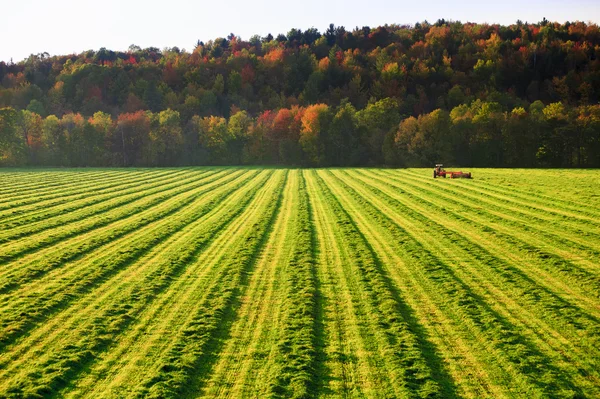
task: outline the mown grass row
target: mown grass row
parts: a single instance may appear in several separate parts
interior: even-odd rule
[[[446,302],[443,295],[431,289],[421,276],[420,269],[404,261],[402,251],[398,248],[397,237],[392,236],[388,228],[379,224],[353,197],[346,195],[324,175],[322,176],[343,206],[351,215],[355,223],[380,258],[391,280],[406,300],[408,317],[414,313],[412,321],[421,343],[423,354],[432,366],[436,381],[440,383],[444,397],[485,397],[484,392],[490,397],[503,397],[488,378],[486,366],[473,356],[476,351],[477,343],[460,335],[454,319],[448,317],[437,304]],[[343,280],[321,266],[322,272],[318,275],[322,283],[326,306],[325,323],[328,328],[326,341],[328,353],[332,354],[327,366],[332,372],[332,378],[328,383],[331,389],[325,397],[332,398],[352,396],[380,397],[386,395],[382,383],[367,380],[376,374],[376,369],[366,369],[361,367],[359,354],[364,352],[351,327],[346,325],[357,313],[355,308],[347,308],[352,299],[347,299],[346,287]],[[324,248],[327,257],[322,259],[321,264],[336,263],[335,258],[339,252]],[[321,228],[319,237],[335,237]],[[365,338],[372,340],[372,333],[369,329]],[[358,389],[357,381],[366,387]],[[343,236],[334,240],[344,242]],[[356,288],[351,292],[359,292]],[[343,256],[339,261],[344,262]]]
[[[280,327],[283,316],[283,286],[290,261],[295,253],[297,229],[301,227],[298,222],[299,186],[302,172],[295,170],[289,172],[280,210],[266,245],[249,276],[248,285],[241,298],[239,307],[228,336],[223,338],[223,342],[211,371],[207,376],[200,396],[218,398],[226,395],[230,397],[267,396],[272,375],[275,371],[274,365],[277,352],[277,343],[280,338]]]
[[[206,190],[218,184],[222,174],[217,174],[204,179],[189,178],[180,183],[174,182],[169,189],[163,190],[158,189],[154,194],[142,197],[138,200],[99,217],[84,221],[80,224],[69,224],[62,228],[42,232],[38,234],[0,246],[0,277],[4,277],[5,273],[14,271],[15,267],[11,262],[17,262],[24,263],[30,266],[35,262],[47,260],[52,257],[48,252],[59,256],[59,264],[98,247],[127,232],[170,214],[196,198],[195,194],[201,195]],[[168,212],[163,215],[159,211]],[[239,171],[230,176],[238,175]]]
[[[236,179],[221,181],[224,185],[202,197],[198,192],[196,201],[186,205],[181,214],[176,214],[168,219],[157,222],[138,230],[134,230],[132,235],[110,243],[110,247],[103,250],[101,254],[92,253],[85,259],[80,259],[63,275],[55,274],[36,284],[25,275],[18,283],[24,287],[11,296],[3,296],[0,311],[0,325],[4,326],[0,339],[0,345],[4,346],[29,329],[48,317],[54,312],[66,306],[107,278],[127,266],[189,224],[196,221],[241,187],[248,183],[249,177],[244,174]],[[68,268],[68,264],[63,264],[62,269]],[[35,291],[37,295],[28,295]]]
[[[9,369],[4,373],[4,377],[11,376],[4,385],[0,383],[0,390],[18,397],[55,394],[80,372],[117,341],[123,330],[127,328],[156,296],[167,289],[188,266],[189,261],[221,230],[235,219],[253,199],[261,186],[268,177],[264,172],[262,177],[256,179],[235,196],[235,203],[227,201],[228,209],[220,208],[220,217],[211,219],[215,222],[208,225],[198,222],[192,230],[194,234],[186,234],[186,247],[178,247],[162,256],[160,251],[154,251],[158,259],[151,261],[138,261],[147,270],[140,275],[138,270],[132,277],[134,281],[126,280],[103,298],[102,306],[92,313],[87,321],[82,324],[79,319],[81,313],[67,309],[68,323],[61,330],[62,339],[56,339],[55,332],[49,331],[50,336],[41,347],[20,347],[26,353],[16,353],[11,363],[5,363],[8,359],[0,360],[1,364],[15,367],[14,360],[18,360],[16,365],[17,369]],[[25,369],[19,368],[18,364],[25,365]],[[211,202],[213,209],[216,204]]]
[[[439,215],[439,207],[453,199],[440,199],[444,195],[430,191],[430,195],[418,196],[419,193],[425,193],[429,191],[421,188],[411,194],[410,184],[403,184],[404,194],[394,196],[404,204],[403,213],[416,214],[431,230],[439,231],[439,240],[445,240],[449,243],[461,240],[469,247],[468,252],[461,248],[457,249],[465,259],[469,259],[497,272],[497,277],[506,281],[527,298],[532,299],[532,306],[546,306],[541,314],[550,315],[569,322],[580,330],[582,325],[587,325],[586,330],[593,334],[598,321],[593,315],[582,312],[582,308],[571,303],[532,277],[532,270],[523,270],[522,260],[526,259],[528,266],[534,265],[541,270],[548,270],[552,276],[562,273],[562,269],[558,266],[571,263],[555,255],[549,254],[544,256],[544,251],[527,243],[521,242],[518,237],[493,230],[493,234],[488,234],[491,226],[496,227],[495,223],[486,225],[484,220],[474,221],[475,217],[452,211]],[[386,181],[358,176],[367,185],[376,187],[375,195],[379,196],[394,195],[395,190],[385,190]],[[582,276],[580,271],[579,280],[572,278],[573,284],[583,285],[598,284],[600,279],[588,274]],[[514,260],[503,254],[508,244],[513,252],[521,251],[523,255]],[[590,298],[597,294],[592,288],[588,294]],[[560,281],[568,281],[570,276],[563,276]]]
[[[569,398],[600,397],[600,288],[598,210],[587,207],[574,193],[551,196],[563,183],[539,171],[531,181],[540,185],[529,192],[521,181],[513,193],[500,173],[476,181],[435,181],[420,171],[334,170],[288,172],[265,170],[211,168],[155,171],[61,172],[54,182],[50,172],[41,177],[40,197],[52,196],[55,188],[70,198],[64,203],[58,197],[20,206],[28,213],[8,215],[15,227],[0,232],[0,298],[0,397],[106,397],[182,398],[201,397],[428,397],[496,397]],[[26,179],[13,203],[32,201],[36,194],[35,172]],[[577,189],[593,200],[593,191],[578,183]],[[19,188],[19,175],[15,173],[8,186]]]
[[[457,265],[456,272],[472,287],[479,290],[479,295],[492,298],[491,306],[496,308],[499,303],[512,309],[517,308],[516,314],[507,313],[502,309],[498,309],[513,321],[527,326],[528,332],[548,357],[564,364],[565,372],[579,379],[579,384],[589,385],[588,375],[596,375],[597,361],[588,353],[597,351],[598,321],[556,295],[553,291],[540,286],[517,270],[514,264],[507,265],[506,261],[499,259],[488,251],[492,245],[482,240],[481,234],[469,239],[468,229],[460,228],[453,224],[444,224],[445,217],[429,212],[417,203],[406,203],[406,208],[399,209],[398,213],[407,218],[406,213],[417,212],[442,224],[431,223],[425,228],[431,231],[437,230],[436,239],[424,244],[432,248],[439,256]],[[366,186],[376,184],[371,180],[363,181]],[[523,314],[529,314],[528,320],[519,316]],[[367,193],[366,197],[380,197]]]
[[[406,262],[420,272],[429,289],[442,295],[444,302],[437,305],[450,317],[458,318],[456,325],[471,331],[471,336],[480,337],[491,350],[486,362],[493,364],[492,359],[501,359],[499,365],[509,376],[503,378],[514,378],[510,384],[507,380],[500,381],[499,385],[510,387],[514,394],[551,397],[573,397],[581,393],[581,389],[573,384],[570,377],[562,372],[539,351],[536,345],[520,334],[514,325],[495,311],[460,278],[450,262],[441,258],[424,244],[428,238],[423,236],[423,231],[435,235],[440,231],[414,226],[414,222],[406,221],[403,227],[388,216],[389,211],[385,212],[370,202],[381,197],[371,194],[364,196],[359,194],[349,180],[342,181],[338,179],[338,183],[382,228],[387,229],[397,243],[396,248],[402,251],[401,256]],[[401,206],[383,196],[383,201],[396,205],[397,212],[405,220],[410,209],[405,206]],[[433,235],[430,240],[437,240]]]
[[[554,275],[559,274],[564,281],[569,281],[575,286],[580,286],[587,295],[600,297],[600,272],[592,260],[600,256],[595,244],[582,245],[561,237],[557,237],[552,233],[561,226],[552,226],[545,229],[528,226],[525,222],[516,222],[509,216],[484,209],[470,210],[477,205],[476,200],[470,201],[464,199],[468,196],[462,194],[461,199],[445,194],[442,189],[429,189],[420,184],[409,181],[402,181],[396,184],[391,183],[389,179],[381,178],[369,174],[365,175],[359,172],[373,183],[383,184],[403,191],[403,197],[427,207],[438,214],[443,210],[439,218],[451,218],[464,225],[471,225],[482,234],[491,236],[500,246],[509,247],[514,251],[518,251],[532,263]],[[579,258],[579,264],[569,259],[569,257]],[[431,194],[423,197],[423,193]],[[468,213],[462,210],[470,209]]]
[[[554,204],[561,204],[571,207],[577,212],[582,212],[592,211],[597,213],[600,200],[595,189],[599,183],[597,174],[593,171],[589,170],[520,170],[509,176],[496,170],[485,171],[491,176],[489,186],[496,190],[503,191],[509,194],[513,193],[526,196],[532,193],[543,203]]]
[[[471,182],[457,181],[452,183],[458,187],[470,190],[478,190],[488,195],[516,205],[525,209],[536,209],[543,210],[549,214],[566,221],[570,218],[585,223],[594,222],[600,215],[598,209],[581,202],[573,200],[573,195],[568,200],[564,196],[571,190],[564,190],[564,184],[569,184],[568,180],[554,176],[552,172],[544,171],[547,179],[554,179],[553,184],[557,185],[556,192],[551,195],[540,190],[536,185],[538,181],[534,176],[535,171],[510,171],[510,181],[502,185],[497,182],[496,178],[482,180],[474,178]],[[526,189],[515,188],[517,180],[527,182]],[[409,170],[405,172],[423,178],[423,176]],[[487,170],[481,173],[491,173]]]
[[[316,238],[314,232],[310,205],[304,176],[301,174],[297,192],[293,194],[298,197],[298,201],[296,225],[288,227],[294,230],[293,238],[295,247],[290,260],[286,267],[285,279],[282,283],[283,299],[282,311],[283,315],[279,329],[280,338],[276,345],[275,363],[271,372],[271,381],[269,389],[269,397],[278,398],[307,398],[316,396],[318,381],[317,355],[319,344],[317,340],[318,333],[317,312],[317,283],[315,273],[315,266]]]
[[[359,397],[390,396],[394,393],[386,373],[388,368],[385,359],[378,359],[378,345],[371,332],[376,330],[376,323],[370,323],[372,309],[360,300],[361,288],[354,273],[349,266],[352,262],[349,258],[349,254],[341,244],[346,240],[339,230],[320,188],[313,177],[306,174],[306,185],[313,213],[314,227],[317,238],[317,272],[323,347],[322,352],[321,373],[319,383],[319,396],[326,398],[340,396],[344,397],[353,396]]]
[[[34,191],[30,196],[31,198],[22,200],[18,198],[14,201],[0,205],[0,216],[4,217],[15,216],[19,216],[38,209],[65,203],[75,200],[84,199],[92,189],[111,189],[124,183],[120,178],[108,174],[106,177],[102,175],[90,181],[86,180],[71,187],[67,187],[51,190],[48,195],[43,195]],[[121,178],[126,178],[129,174],[123,173]],[[142,176],[150,172],[141,172]],[[129,177],[135,177],[136,173]]]
[[[24,224],[42,220],[54,216],[59,215],[63,210],[74,211],[89,204],[99,196],[103,196],[107,198],[112,198],[111,194],[116,194],[128,188],[134,188],[140,184],[140,182],[148,184],[155,180],[169,181],[169,177],[184,176],[189,171],[177,171],[170,173],[156,173],[131,179],[134,181],[123,179],[121,184],[106,191],[102,189],[98,190],[94,189],[87,191],[85,197],[74,201],[61,202],[55,205],[51,204],[33,209],[28,212],[20,212],[13,216],[3,217],[1,227],[8,229],[18,227]]]
[[[386,371],[392,378],[391,383],[398,396],[407,397],[421,397],[425,398],[442,397],[442,389],[435,377],[432,368],[436,368],[423,355],[423,343],[418,336],[419,327],[415,323],[410,311],[375,253],[351,217],[321,177],[315,174],[314,178],[337,223],[337,227],[345,238],[344,242],[355,273],[359,275],[358,279],[363,292],[362,301],[368,300],[372,309],[370,316],[376,323],[377,329],[371,333],[383,349],[382,354],[390,364]]]
[[[0,189],[0,197],[3,201],[7,200],[12,201],[22,195],[29,195],[33,191],[39,190],[44,193],[53,191],[58,187],[64,187],[73,186],[85,181],[95,180],[97,178],[117,175],[120,171],[103,169],[93,171],[89,170],[76,173],[55,170],[43,172],[38,171],[13,173],[2,171],[3,180],[7,182]]]
[[[160,345],[169,345],[174,338],[171,333],[180,329],[193,310],[198,301],[192,300],[192,296],[203,295],[208,291],[208,287],[195,286],[199,283],[211,285],[217,284],[215,274],[219,271],[214,260],[221,258],[230,251],[236,251],[230,245],[231,238],[248,222],[249,215],[255,215],[256,204],[266,191],[260,188],[265,182],[266,174],[215,207],[210,214],[182,230],[167,242],[153,250],[153,255],[136,262],[144,269],[150,269],[140,274],[136,268],[129,268],[123,277],[125,281],[116,292],[127,291],[146,286],[146,280],[156,274],[174,267],[181,267],[181,260],[189,256],[194,257],[173,277],[168,289],[160,290],[146,305],[139,309],[134,323],[118,336],[118,341],[104,352],[90,368],[90,372],[82,379],[74,380],[61,395],[68,397],[81,397],[83,391],[87,396],[96,397],[110,391],[114,395],[131,397],[141,378],[153,369],[152,365],[145,366],[141,365],[154,359],[157,341]],[[122,382],[133,376],[137,377],[129,385],[112,387],[118,382]],[[95,304],[88,305],[88,309],[103,308],[103,300]],[[107,282],[98,292],[114,291]],[[221,224],[227,221],[220,229],[211,231],[208,227]],[[234,217],[230,218],[232,208],[237,210]],[[106,293],[105,298],[110,301],[111,294]],[[107,373],[110,377],[106,381],[102,380]],[[128,393],[114,393],[126,389]],[[93,390],[100,387],[99,393]]]
[[[78,177],[70,177],[59,174],[55,175],[53,180],[49,183],[44,184],[43,180],[31,183],[31,185],[24,184],[17,186],[6,194],[0,194],[0,203],[4,209],[7,202],[13,203],[16,207],[20,204],[27,205],[31,199],[37,199],[41,201],[45,199],[49,196],[55,197],[56,194],[63,194],[67,195],[84,189],[90,191],[94,189],[94,183],[99,186],[105,186],[112,187],[111,182],[116,183],[121,182],[123,177],[129,175],[134,179],[152,176],[158,172],[149,170],[144,171],[139,171],[124,173],[112,173],[108,171],[105,173],[89,172]]]
[[[275,194],[273,191],[283,174],[277,173],[244,209],[237,217],[207,243],[188,264],[183,272],[173,282],[168,289],[160,293],[138,316],[135,323],[129,329],[119,336],[119,341],[97,361],[83,379],[77,380],[65,392],[65,397],[101,397],[104,392],[111,391],[113,395],[131,397],[144,379],[156,368],[155,360],[166,351],[192,315],[198,303],[202,303],[217,284],[222,271],[219,266],[231,253],[235,253],[245,242],[237,233],[263,216],[261,207],[265,199]],[[159,251],[156,262],[171,258],[185,248],[197,233],[197,227],[178,234]],[[201,223],[210,224],[221,219],[219,213],[213,213]],[[238,198],[232,197],[222,204],[224,210],[237,204]]]
[[[170,184],[178,184],[187,179],[181,177],[184,172],[165,175],[158,174],[139,182],[133,182],[112,192],[93,195],[81,201],[74,201],[54,207],[48,208],[38,212],[23,215],[19,220],[9,222],[0,227],[0,243],[22,238],[58,226],[65,227],[68,223],[81,222],[90,217],[96,217],[113,209],[130,203],[145,196],[161,191],[168,190]],[[202,176],[192,175],[196,178]]]
[[[504,217],[509,216],[524,222],[522,228],[534,230],[538,235],[546,230],[543,226],[550,228],[554,234],[564,232],[561,236],[566,241],[576,243],[581,246],[589,246],[597,248],[600,241],[600,233],[598,233],[596,224],[587,222],[581,223],[571,218],[559,217],[549,215],[547,211],[531,205],[527,208],[518,204],[514,204],[502,198],[491,196],[484,190],[479,190],[475,187],[463,186],[443,181],[438,184],[426,184],[422,177],[417,177],[410,173],[390,173],[385,171],[370,170],[366,171],[388,180],[399,182],[403,184],[408,181],[419,184],[419,188],[424,188],[436,190],[455,200],[473,200],[479,204],[469,209],[471,214],[496,209],[503,213]],[[451,192],[455,196],[448,196]]]
[[[286,183],[286,176],[275,178],[270,187],[266,187],[263,194],[249,214],[249,218],[240,229],[234,240],[237,244],[225,254],[221,254],[215,276],[211,277],[207,287],[197,286],[208,284],[202,279],[197,279],[190,288],[192,293],[198,299],[188,298],[185,302],[188,306],[192,303],[191,309],[185,313],[186,321],[180,320],[177,334],[169,344],[168,350],[162,352],[146,379],[142,381],[135,392],[135,397],[154,398],[176,398],[195,395],[202,385],[202,377],[211,366],[214,360],[213,352],[218,345],[219,337],[226,334],[236,310],[239,299],[245,289],[248,276],[261,250],[265,244],[280,207],[284,187]]]

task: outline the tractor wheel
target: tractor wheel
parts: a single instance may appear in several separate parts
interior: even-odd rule
[[[437,177],[436,172],[434,169],[433,174],[433,178],[435,179]]]

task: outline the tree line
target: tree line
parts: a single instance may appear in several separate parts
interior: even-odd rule
[[[467,166],[550,167],[600,167],[600,32],[596,24],[540,22],[536,24],[518,23],[509,26],[473,24],[439,20],[435,24],[419,23],[413,26],[385,25],[373,29],[366,27],[349,30],[331,25],[322,35],[317,29],[292,29],[287,35],[252,37],[247,42],[234,35],[196,44],[194,51],[131,47],[125,53],[103,49],[65,56],[33,55],[20,63],[0,63],[0,165],[97,166],[157,166],[234,164],[263,164],[328,166],[390,165],[395,166],[428,166],[437,162]]]

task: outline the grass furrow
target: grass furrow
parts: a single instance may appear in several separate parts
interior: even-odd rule
[[[289,171],[287,184],[283,192],[282,208],[277,218],[267,245],[249,278],[247,292],[242,296],[237,316],[232,325],[230,335],[219,354],[212,373],[205,385],[202,396],[219,398],[224,397],[242,397],[254,394],[266,395],[269,386],[269,382],[276,345],[281,329],[281,319],[283,315],[281,292],[284,277],[296,246],[295,240],[296,232],[300,227],[298,221],[299,181],[300,171]]]
[[[431,169],[340,169],[286,170],[275,168],[193,167],[186,168],[90,169],[0,169],[0,398],[321,398],[325,399],[354,398],[600,398],[600,173],[588,170],[526,170],[474,169],[472,180],[431,179]]]
[[[448,317],[445,296],[438,291],[431,288],[423,276],[421,268],[406,261],[401,250],[402,241],[398,241],[397,232],[376,218],[380,214],[365,212],[364,204],[357,202],[356,198],[346,195],[338,195],[345,208],[350,212],[358,227],[363,233],[376,252],[382,258],[383,263],[394,282],[405,295],[407,303],[414,311],[417,323],[423,323],[423,329],[419,331],[424,355],[438,367],[432,367],[438,377],[435,379],[442,385],[444,396],[448,398],[459,397],[473,398],[492,397],[497,398],[506,396],[500,384],[494,384],[495,378],[490,377],[489,366],[473,355],[478,346],[476,337],[460,334],[460,318]],[[342,335],[335,347],[343,347],[344,341],[350,344],[354,341],[349,337]],[[331,397],[338,397],[337,393],[348,391],[337,386],[330,392]],[[339,298],[339,283],[334,280],[331,285],[335,288],[334,298]],[[449,376],[444,375],[447,366]],[[336,184],[329,185],[335,190]],[[335,324],[339,325],[340,321],[336,319]]]
[[[185,273],[172,284],[170,290],[154,300],[152,305],[145,310],[138,323],[122,339],[132,343],[132,347],[118,346],[115,353],[111,353],[93,370],[94,380],[88,379],[79,384],[77,390],[94,388],[98,386],[98,378],[119,396],[170,397],[196,392],[202,383],[194,379],[208,373],[214,357],[211,353],[219,348],[218,338],[227,334],[237,299],[244,289],[248,271],[261,248],[264,240],[259,238],[268,227],[280,200],[281,186],[284,182],[284,173],[276,173],[236,220],[201,252],[190,257]],[[102,381],[103,371],[116,370],[116,374],[110,374]],[[96,392],[92,391],[83,395],[96,397]],[[192,372],[199,367],[203,372]],[[137,337],[146,337],[140,343]],[[232,236],[237,230],[240,234]],[[163,333],[154,334],[157,330]]]
[[[72,266],[64,265],[63,269],[68,269],[68,273],[52,273],[40,281],[24,282],[22,288],[11,295],[3,297],[0,309],[0,325],[5,327],[0,339],[2,347],[11,343],[15,338],[45,319],[51,314],[63,308],[83,295],[108,277],[126,267],[188,224],[197,220],[209,211],[218,203],[247,182],[247,178],[242,176],[238,179],[220,181],[224,186],[212,191],[203,189],[204,197],[198,193],[194,195],[197,199],[186,207],[183,212],[161,222],[148,225],[142,229],[135,231],[136,235],[111,242],[110,246],[103,249],[102,255],[92,253],[86,258],[79,259]],[[33,291],[37,295],[30,295]]]
[[[377,326],[377,331],[372,334],[376,336],[381,333],[382,356],[386,358],[389,364],[387,371],[392,378],[391,382],[400,397],[441,397],[441,388],[434,378],[431,366],[422,355],[421,344],[416,331],[418,327],[411,323],[411,311],[406,305],[400,293],[391,281],[377,256],[349,215],[319,175],[315,175],[317,186],[321,189],[340,230],[345,238],[345,243],[355,270],[360,276],[359,280],[364,289],[363,301],[367,300],[371,303],[372,309],[371,317],[375,319]]]
[[[139,182],[134,182],[120,189],[109,192],[104,192],[81,201],[70,202],[66,204],[39,212],[34,215],[27,215],[17,221],[6,223],[0,232],[0,244],[41,232],[45,230],[59,226],[63,227],[70,223],[81,222],[85,219],[98,216],[111,210],[128,204],[136,200],[159,191],[167,190],[169,184],[179,184],[184,181],[179,173],[169,174],[170,175],[158,174]]]
[[[518,192],[511,183],[506,190],[496,185],[479,180],[476,178],[469,182],[464,182],[459,179],[453,184],[464,189],[476,191],[498,199],[515,205],[524,209],[538,210],[565,220],[575,221],[585,224],[594,223],[600,217],[600,213],[594,208],[582,204],[574,207],[572,201],[566,201],[553,196],[537,193],[530,188],[528,192]],[[515,180],[522,179],[522,176],[513,172],[512,178]],[[425,177],[408,170],[406,174],[413,174],[421,178]],[[482,173],[486,173],[485,169]]]
[[[114,282],[104,285],[104,294],[99,298],[92,292],[88,298],[96,304],[89,304],[90,316],[83,321],[79,320],[80,311],[67,308],[64,322],[54,327],[59,329],[40,327],[32,335],[33,342],[19,342],[17,352],[21,351],[17,357],[12,357],[12,362],[0,357],[0,361],[5,372],[0,371],[0,391],[23,395],[36,394],[47,395],[55,393],[66,386],[69,381],[77,376],[79,372],[93,362],[112,345],[122,333],[157,296],[171,286],[180,274],[185,271],[191,258],[220,230],[232,221],[254,197],[267,176],[263,172],[262,177],[253,179],[253,183],[234,195],[235,201],[226,201],[227,207],[220,207],[219,217],[210,219],[215,222],[208,225],[198,222],[195,227],[203,226],[203,230],[190,229],[195,233],[183,235],[188,241],[188,247],[184,249],[176,248],[166,252],[160,251],[160,244],[145,261],[141,259],[138,263],[141,268],[130,274],[130,278],[122,280],[115,277]],[[87,304],[87,301],[80,301],[75,305]],[[127,274],[128,269],[120,274]],[[35,367],[31,367],[32,360]]]
[[[121,208],[116,209],[103,217],[68,225],[62,228],[46,231],[18,240],[0,245],[0,277],[4,277],[8,273],[14,272],[14,263],[31,265],[35,262],[48,262],[51,253],[60,255],[57,265],[91,250],[127,232],[161,217],[161,213],[154,213],[155,207],[168,212],[169,207],[183,198],[192,198],[187,195],[200,190],[205,186],[212,184],[220,178],[227,172],[223,171],[207,177],[198,179],[196,175],[188,177],[185,181],[173,183],[167,190],[158,190],[153,194],[141,198]],[[0,293],[4,290],[0,285]]]
[[[409,184],[420,190],[434,191],[452,203],[469,204],[471,213],[490,215],[495,218],[500,217],[521,228],[536,235],[543,235],[549,239],[558,238],[555,242],[562,242],[567,245],[576,245],[581,252],[588,250],[587,257],[600,255],[600,234],[597,226],[590,225],[584,226],[577,224],[572,224],[568,218],[558,218],[549,216],[543,211],[531,211],[519,206],[512,205],[503,200],[491,197],[484,193],[476,192],[450,184],[446,181],[442,181],[438,184],[432,184],[421,178],[417,178],[407,174],[394,172],[371,170],[364,170],[365,173],[382,178],[391,183],[398,183],[397,188],[402,189],[402,185]]]
[[[600,186],[600,181],[594,173],[588,170],[514,170],[508,175],[505,170],[484,169],[485,178],[475,183],[486,189],[510,196],[516,196],[527,201],[534,200],[543,205],[550,204],[559,208],[566,207],[575,212],[589,213],[594,216],[599,214],[600,199],[594,189]],[[566,186],[570,190],[565,190]]]
[[[510,245],[514,249],[520,250],[525,257],[537,259],[537,264],[553,273],[557,271],[563,275],[563,279],[583,288],[588,287],[587,292],[593,296],[600,296],[600,270],[598,262],[593,261],[600,257],[600,251],[595,250],[595,244],[583,245],[564,237],[556,237],[556,232],[561,226],[548,226],[545,230],[542,224],[539,228],[532,227],[524,222],[515,222],[512,216],[487,210],[477,205],[476,199],[471,202],[451,196],[440,190],[432,190],[410,181],[404,181],[397,184],[383,178],[361,171],[360,174],[372,181],[393,187],[395,192],[402,190],[403,196],[431,207],[433,212],[442,213],[442,217],[450,217],[479,229],[482,234],[492,234],[494,239],[500,241],[502,246]]]
[[[490,357],[500,359],[502,369],[510,375],[502,378],[511,378],[512,385],[503,380],[500,385],[510,386],[514,394],[527,392],[533,396],[559,397],[580,394],[582,390],[573,384],[570,376],[563,373],[546,360],[537,347],[520,333],[508,320],[499,314],[482,298],[474,293],[472,288],[460,278],[449,260],[440,258],[438,254],[427,248],[425,243],[432,239],[423,233],[431,230],[416,226],[405,217],[410,208],[389,208],[383,204],[385,196],[374,196],[370,194],[359,195],[355,180],[345,179],[339,183],[355,198],[358,203],[378,221],[393,231],[403,252],[403,258],[408,262],[413,262],[425,272],[427,283],[443,294],[450,308],[445,311],[455,313],[461,320],[461,325],[473,330],[473,334],[484,339],[492,353],[482,355],[489,361]],[[396,213],[400,218],[390,219],[388,215]],[[379,210],[371,202],[378,204]]]
[[[316,247],[311,210],[304,178],[302,175],[297,190],[298,201],[296,226],[290,228],[295,230],[293,234],[295,242],[295,246],[289,262],[282,282],[283,314],[279,328],[280,338],[275,347],[275,360],[271,374],[271,382],[269,388],[268,397],[277,398],[299,398],[316,397],[317,385],[317,357],[319,344],[317,340],[318,333],[317,328],[317,285],[315,267],[315,257]]]
[[[502,264],[503,274],[512,272],[511,279],[527,280],[530,285],[537,284],[539,290],[544,290],[551,295],[555,292],[573,292],[577,300],[576,307],[560,296],[554,296],[554,302],[560,301],[560,309],[567,308],[576,315],[584,309],[597,317],[598,303],[597,299],[600,279],[597,275],[554,253],[545,242],[537,241],[540,247],[536,247],[529,241],[504,228],[501,223],[491,222],[492,216],[488,216],[489,222],[476,216],[474,212],[461,212],[465,208],[455,211],[446,207],[444,212],[440,212],[441,208],[451,200],[441,200],[438,195],[423,196],[419,194],[427,190],[413,191],[408,184],[403,185],[402,194],[398,194],[397,190],[386,187],[388,183],[375,177],[365,177],[360,171],[357,175],[371,186],[376,186],[374,194],[387,196],[403,204],[406,212],[413,214],[429,224],[429,228],[441,231],[440,235],[455,234],[448,240],[463,240],[472,250],[479,249],[479,258],[487,260],[489,265]],[[506,253],[506,247],[512,248],[512,254]],[[523,259],[527,260],[527,267],[522,267]],[[555,278],[556,274],[562,275],[560,279]],[[425,218],[420,214],[428,214]],[[485,248],[480,247],[485,242]],[[451,220],[441,224],[447,219]]]
[[[38,170],[27,172],[8,173],[4,170],[0,171],[0,174],[6,183],[0,189],[0,195],[4,202],[18,200],[21,195],[31,196],[32,192],[38,191],[42,193],[51,192],[57,187],[65,188],[78,185],[82,182],[88,182],[92,179],[101,178],[110,178],[123,172],[118,170],[114,170],[102,169],[103,170],[92,171],[88,170],[79,172],[67,172],[59,170],[54,170],[43,173]],[[24,176],[31,175],[30,181],[25,180]],[[8,176],[12,176],[11,180]]]
[[[506,318],[532,311],[531,319],[522,321],[522,324],[528,325],[532,336],[540,335],[540,325],[547,331],[545,343],[537,340],[538,344],[549,346],[551,353],[545,355],[560,359],[569,367],[568,374],[576,377],[582,373],[586,376],[579,379],[584,386],[588,380],[598,379],[596,371],[599,365],[593,356],[588,355],[597,351],[598,321],[583,314],[580,309],[565,303],[550,291],[542,289],[534,283],[513,270],[505,264],[492,256],[476,244],[472,243],[465,245],[464,237],[456,234],[465,234],[465,229],[457,230],[461,233],[449,235],[448,230],[453,229],[453,226],[433,225],[424,227],[430,231],[437,230],[436,240],[424,243],[443,260],[460,265],[456,267],[456,273],[472,287],[476,284],[485,286],[477,292],[479,296],[489,296],[493,307],[500,302],[507,304],[514,310],[512,315],[505,313]],[[441,221],[440,217],[435,214],[426,212],[413,204],[409,208],[420,212],[426,216]],[[407,208],[397,210],[403,215],[409,213]],[[565,356],[565,347],[569,347],[568,356]],[[356,173],[351,178],[356,179]],[[371,179],[368,184],[374,184]],[[560,343],[554,341],[558,338]],[[490,295],[490,291],[496,294]]]
[[[372,310],[360,298],[360,289],[353,272],[343,265],[350,264],[349,255],[344,246],[340,245],[344,238],[340,230],[336,228],[336,222],[331,220],[331,213],[321,190],[312,174],[306,174],[306,185],[309,196],[318,244],[318,257],[317,270],[322,308],[324,346],[323,351],[323,371],[319,388],[319,397],[336,397],[335,393],[340,393],[344,396],[371,397],[386,397],[396,395],[386,371],[388,366],[383,360],[377,358],[379,349],[372,335],[374,328],[368,321]]]
[[[123,173],[117,174],[117,178],[110,176],[99,177],[94,181],[84,180],[84,183],[80,183],[67,188],[63,188],[56,190],[52,190],[50,195],[39,195],[35,191],[31,194],[32,199],[20,200],[10,203],[6,203],[0,206],[0,217],[4,219],[11,217],[18,217],[39,209],[44,209],[48,207],[63,204],[73,200],[85,199],[88,193],[100,190],[116,187],[127,182],[125,179],[136,174],[130,173],[131,174]],[[150,172],[140,172],[139,174],[145,175]]]

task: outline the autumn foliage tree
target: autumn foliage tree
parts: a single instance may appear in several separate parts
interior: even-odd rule
[[[275,164],[321,166],[375,165],[430,166],[433,161],[477,166],[566,167],[600,167],[600,143],[598,117],[600,94],[600,31],[597,24],[578,22],[515,23],[508,26],[440,20],[409,25],[365,26],[351,30],[332,24],[321,33],[316,29],[290,29],[286,34],[254,36],[247,40],[234,35],[195,44],[193,50],[130,47],[127,51],[100,50],[60,56],[35,54],[17,64],[0,62],[0,102],[1,116],[0,161],[1,165],[77,166],[151,166],[223,164]]]

